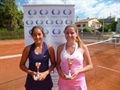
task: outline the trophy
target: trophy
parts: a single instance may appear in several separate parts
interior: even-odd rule
[[[37,80],[39,78],[40,74],[39,75],[39,70],[41,63],[40,62],[36,62],[35,65],[37,68],[37,74],[35,76],[35,80]]]
[[[71,72],[71,68],[73,60],[73,59],[68,58],[67,60],[68,64],[68,75],[67,73],[66,78],[71,78],[72,77]]]

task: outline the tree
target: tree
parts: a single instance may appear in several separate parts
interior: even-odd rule
[[[111,31],[115,32],[116,30],[117,21],[115,21],[114,18],[111,22]]]
[[[2,7],[0,7],[0,17],[1,15],[0,22],[0,28],[7,28],[9,30],[16,30],[20,28],[23,28],[23,23],[22,18],[23,20],[23,15],[22,11],[18,11],[18,9],[15,3],[15,0],[1,0],[1,3],[0,4],[2,4]]]
[[[110,24],[104,24],[103,26],[104,21],[103,23],[103,20],[99,20],[99,21],[102,25],[102,27],[98,29],[101,33],[104,27],[104,32],[110,32],[108,31],[112,32],[111,31],[115,32],[116,31],[116,27],[117,21],[116,23],[115,19],[113,19],[108,23]]]
[[[92,33],[93,33],[92,30],[88,29],[90,28],[85,28],[84,27],[83,32]]]

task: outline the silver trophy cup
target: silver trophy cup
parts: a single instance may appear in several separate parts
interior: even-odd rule
[[[66,78],[71,78],[72,77],[71,72],[71,68],[73,60],[73,59],[68,58],[67,60],[68,64],[68,75],[67,73]]]
[[[35,65],[37,69],[37,74],[35,76],[36,81],[39,77],[40,76],[39,71],[41,63],[40,62],[36,62]]]

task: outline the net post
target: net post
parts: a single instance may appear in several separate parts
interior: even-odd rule
[[[114,44],[114,48],[116,48],[116,40],[118,39],[114,38],[115,40]]]

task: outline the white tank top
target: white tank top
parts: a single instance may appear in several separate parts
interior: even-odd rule
[[[72,55],[69,55],[66,51],[66,45],[65,43],[62,51],[60,55],[61,60],[60,64],[62,72],[66,74],[68,73],[68,65],[67,58],[69,58],[73,59],[71,70],[72,74],[77,70],[83,68],[83,59],[84,61],[83,55],[79,49],[78,46],[77,42],[76,45],[75,50]],[[57,84],[62,85],[67,85],[72,86],[70,85],[75,86],[82,86],[80,85],[85,84],[85,77],[84,73],[81,73],[77,75],[77,77],[71,80],[64,80],[64,79],[60,77],[59,79],[59,83]]]
[[[79,49],[78,50],[78,45],[76,42],[75,52],[74,50],[73,54],[71,54],[71,55],[66,52],[66,44],[64,44],[64,46],[60,56],[61,60],[61,64],[63,68],[63,72],[64,70],[66,73],[66,69],[68,72],[68,67],[67,69],[68,66],[67,65],[68,61],[67,63],[67,58],[69,58],[73,59],[73,61],[72,68],[71,68],[73,71],[77,69],[79,69],[83,67],[83,56]]]

